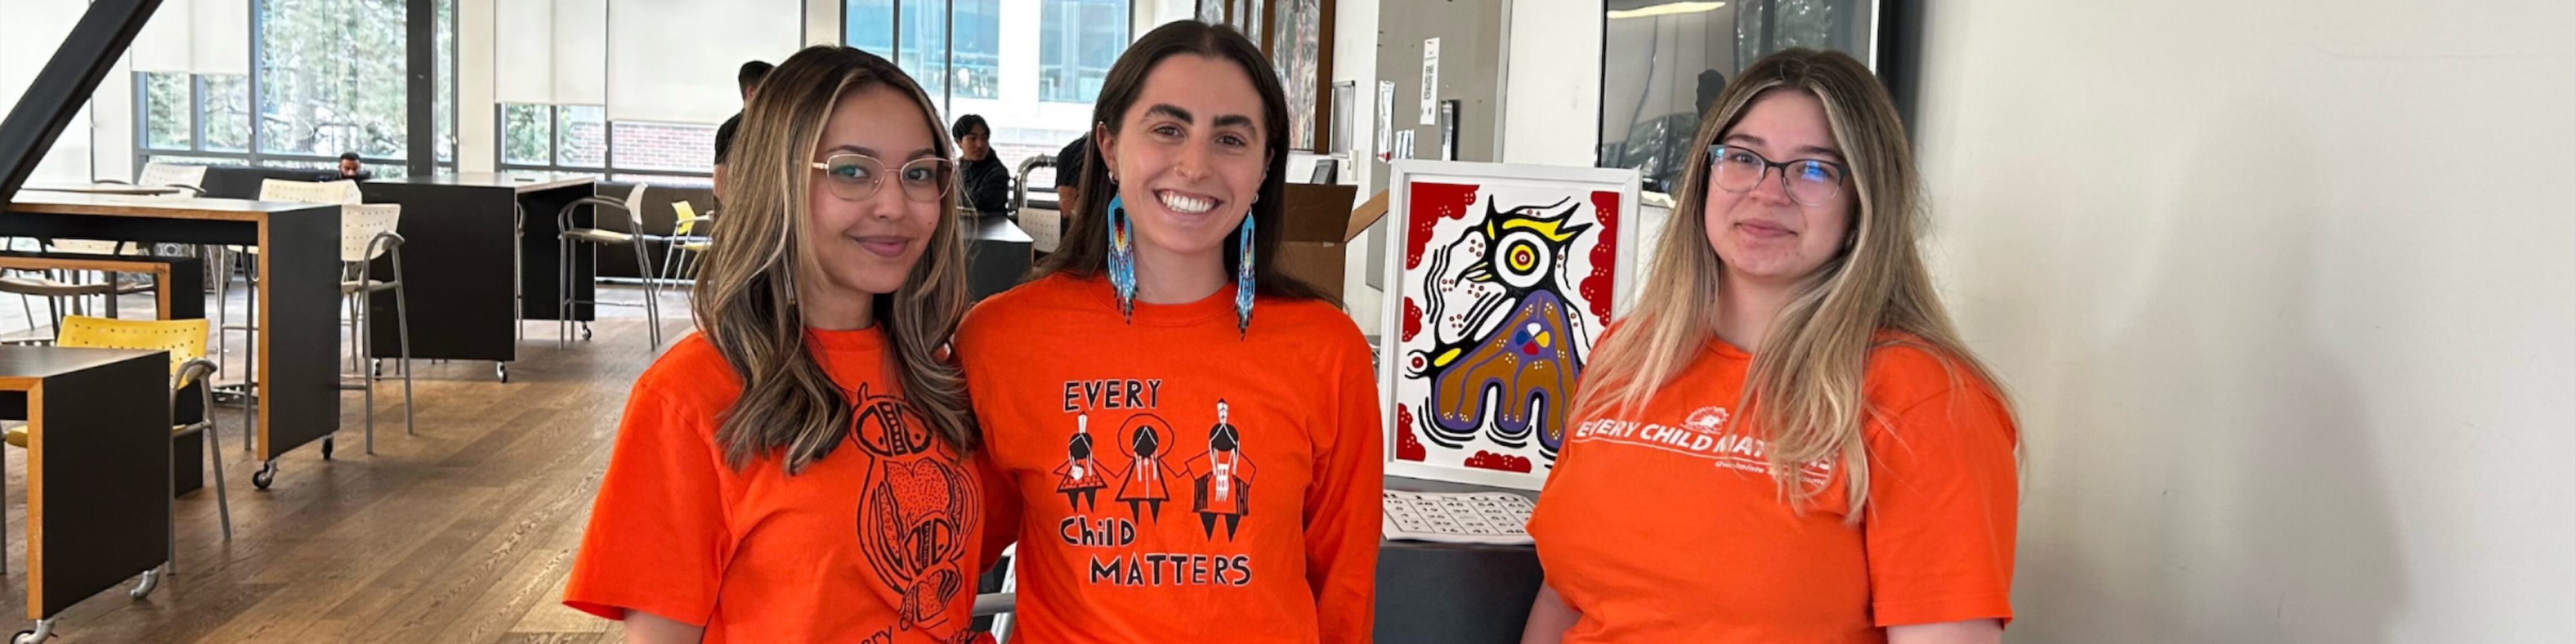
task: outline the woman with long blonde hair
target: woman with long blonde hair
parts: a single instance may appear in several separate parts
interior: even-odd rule
[[[1954,329],[1932,286],[1916,245],[1921,218],[1915,167],[1893,103],[1865,66],[1840,53],[1793,49],[1766,56],[1742,72],[1706,114],[1679,192],[1680,203],[1657,249],[1636,309],[1606,334],[1585,370],[1564,450],[1529,525],[1548,577],[1529,618],[1523,642],[1893,642],[1903,644],[1997,642],[2008,619],[2017,496],[2017,433],[2007,399]]]
[[[982,487],[971,454],[980,444],[959,369],[943,351],[966,306],[952,151],[926,94],[893,63],[848,47],[813,47],[779,64],[752,100],[729,158],[725,218],[693,290],[698,333],[678,342],[635,383],[564,598],[574,608],[624,622],[628,642],[955,642],[967,640],[982,517]]]

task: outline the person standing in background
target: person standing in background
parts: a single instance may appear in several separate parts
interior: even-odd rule
[[[729,150],[737,132],[743,115],[740,111],[721,124],[716,134],[712,177],[715,190],[721,200],[724,186],[724,172]],[[771,64],[756,59],[745,63],[738,69],[737,84],[743,104],[748,107],[759,85],[774,68]]]
[[[1011,203],[1012,181],[1011,170],[994,155],[990,145],[991,129],[980,115],[968,114],[957,118],[950,131],[961,153],[960,176],[963,201],[971,209],[983,215],[1009,215],[1012,210]]]
[[[1083,169],[1093,153],[1089,141],[1089,135],[1085,134],[1068,143],[1055,158],[1055,186],[1062,230],[1070,230],[1076,215],[1076,205],[1080,203],[1079,181]]]

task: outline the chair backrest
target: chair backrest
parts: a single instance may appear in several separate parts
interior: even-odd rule
[[[140,251],[139,246],[133,242],[75,239],[54,239],[52,243],[52,250],[56,252],[103,255],[113,255]]]
[[[379,234],[395,231],[398,227],[401,210],[401,204],[349,204],[343,206],[341,220],[342,226],[341,253],[342,261],[351,263],[367,261],[384,252],[385,247],[379,246],[371,248],[371,243]]]
[[[643,227],[644,199],[648,184],[638,183],[633,188],[624,201],[629,217],[632,228],[631,232],[641,235],[645,232]]]
[[[279,179],[263,179],[259,200],[325,204],[346,204],[359,203],[361,196],[354,181],[344,180],[321,182],[298,181]]]
[[[690,236],[697,221],[697,215],[692,204],[684,199],[672,201],[672,206],[675,216],[674,236]]]
[[[209,326],[204,318],[172,320],[128,320],[73,315],[62,318],[55,341],[57,346],[106,348],[168,351],[173,375],[188,361],[204,356]]]
[[[199,165],[152,162],[147,164],[138,175],[135,184],[139,186],[155,187],[160,186],[182,186],[194,188],[202,188],[207,166]]]

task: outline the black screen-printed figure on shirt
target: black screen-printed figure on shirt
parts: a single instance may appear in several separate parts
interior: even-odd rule
[[[1217,402],[1217,421],[1210,431],[1208,450],[1187,463],[1187,470],[1193,478],[1193,510],[1200,514],[1205,535],[1212,539],[1215,525],[1221,517],[1226,525],[1229,542],[1233,539],[1242,519],[1249,512],[1248,493],[1254,474],[1254,464],[1242,454],[1239,430],[1230,423],[1228,404],[1222,399]]]
[[[1141,522],[1146,515],[1158,519],[1160,504],[1170,498],[1167,480],[1170,468],[1162,460],[1167,448],[1163,443],[1173,434],[1170,425],[1158,416],[1150,413],[1139,413],[1130,417],[1121,429],[1122,447],[1132,460],[1123,475],[1116,500],[1127,502],[1131,510],[1131,519]]]
[[[1068,440],[1066,461],[1052,471],[1060,477],[1056,490],[1066,495],[1069,508],[1078,512],[1087,512],[1096,509],[1096,498],[1099,490],[1107,486],[1101,468],[1095,457],[1093,436],[1088,432],[1088,416],[1078,415],[1077,432]]]

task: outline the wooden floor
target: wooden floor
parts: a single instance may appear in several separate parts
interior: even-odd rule
[[[346,393],[334,461],[323,461],[313,445],[282,456],[274,487],[260,492],[248,480],[256,465],[241,445],[239,408],[226,406],[220,413],[235,535],[222,539],[212,488],[178,499],[178,573],[146,600],[130,600],[123,587],[86,599],[58,617],[57,642],[179,643],[290,642],[586,643],[619,641],[617,625],[560,607],[559,596],[607,458],[627,387],[654,356],[640,309],[605,309],[594,339],[558,350],[552,323],[530,323],[509,383],[496,382],[491,362],[420,363],[417,368],[417,436],[403,435],[399,380],[378,388],[375,454],[364,454],[358,393]],[[25,629],[24,453],[6,448],[8,531],[5,633]],[[686,305],[664,297],[664,345],[688,328]],[[605,299],[641,299],[631,286]],[[0,310],[0,323],[17,321],[17,310]],[[415,327],[437,323],[424,313]]]

